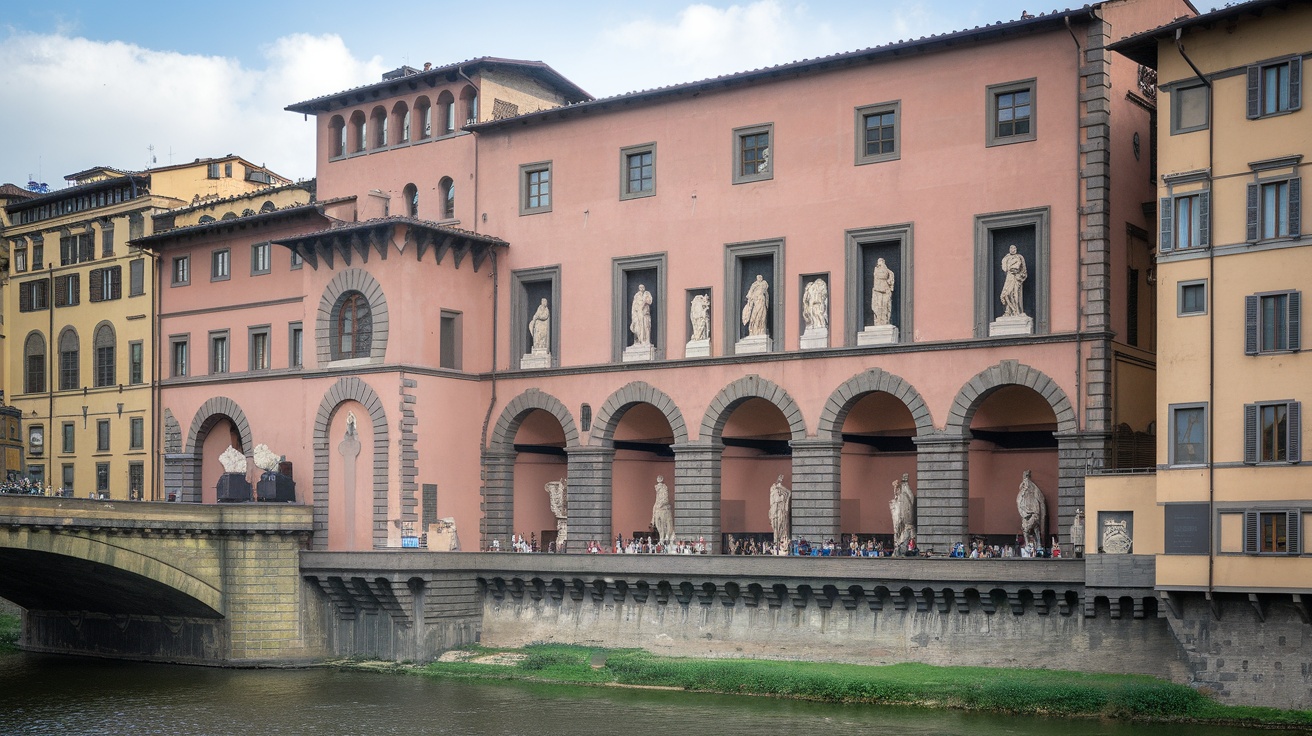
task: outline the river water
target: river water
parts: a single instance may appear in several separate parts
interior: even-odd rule
[[[0,734],[223,736],[313,734],[317,736],[469,734],[547,736],[556,734],[613,736],[662,735],[841,736],[890,733],[899,736],[1018,736],[1022,735],[1217,736],[1241,733],[1238,729],[1189,726],[1151,726],[1004,716],[888,707],[827,705],[763,698],[721,696],[661,691],[585,688],[519,683],[468,683],[405,675],[319,670],[238,670],[146,664],[28,654],[0,654]]]

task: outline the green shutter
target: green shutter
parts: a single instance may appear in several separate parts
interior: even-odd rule
[[[1258,460],[1258,406],[1254,404],[1245,404],[1243,411],[1243,451],[1244,463],[1255,464]]]
[[[1289,180],[1288,184],[1289,188],[1288,193],[1289,205],[1288,224],[1289,234],[1292,238],[1301,236],[1301,178],[1296,177]]]
[[[1288,305],[1287,326],[1288,331],[1287,340],[1288,349],[1298,352],[1301,348],[1301,291],[1291,291],[1288,295],[1287,307]]]
[[[1301,402],[1293,401],[1287,404],[1287,461],[1291,463],[1301,463]]]
[[[1250,355],[1258,355],[1259,339],[1258,331],[1259,297],[1255,295],[1247,295],[1245,299],[1245,354]]]
[[[1254,242],[1258,240],[1259,234],[1259,186],[1255,183],[1249,183],[1247,186],[1247,228],[1246,239],[1250,242]]]
[[[1302,553],[1301,530],[1300,525],[1302,513],[1301,510],[1296,509],[1287,511],[1287,522],[1286,537],[1287,543],[1286,552],[1290,555],[1299,555]]]
[[[1198,194],[1199,239],[1198,245],[1205,248],[1210,246],[1210,191],[1203,191]]]
[[[1259,550],[1259,531],[1258,512],[1249,510],[1244,512],[1244,552],[1251,554],[1256,554]]]
[[[1289,78],[1289,110],[1295,110],[1300,109],[1301,105],[1301,57],[1296,56],[1290,61]]]
[[[1249,66],[1247,69],[1247,111],[1246,115],[1248,119],[1255,119],[1259,117],[1261,109],[1260,104],[1260,68],[1256,66]]]

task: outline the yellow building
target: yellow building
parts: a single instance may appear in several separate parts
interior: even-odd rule
[[[1155,276],[1158,287],[1157,465],[1153,474],[1102,474],[1086,483],[1086,548],[1091,554],[1089,568],[1091,595],[1105,595],[1115,607],[1117,596],[1140,584],[1151,586],[1194,666],[1197,681],[1218,688],[1252,692],[1253,701],[1306,702],[1306,672],[1301,676],[1297,648],[1312,644],[1312,545],[1306,532],[1312,523],[1312,464],[1302,458],[1301,401],[1312,396],[1312,357],[1301,351],[1301,292],[1312,285],[1312,235],[1302,232],[1301,174],[1312,160],[1312,113],[1302,103],[1302,62],[1312,51],[1312,3],[1257,0],[1176,22],[1111,45],[1116,52],[1157,72],[1158,230]]]
[[[8,404],[21,412],[26,477],[73,495],[129,499],[129,495],[156,496],[154,469],[158,442],[153,413],[155,265],[149,255],[130,246],[130,241],[153,233],[153,216],[171,209],[220,201],[247,192],[288,184],[288,180],[239,157],[230,155],[136,173],[101,167],[67,176],[68,187],[29,198],[8,200],[0,239],[10,252],[3,301],[5,332],[4,387]]]

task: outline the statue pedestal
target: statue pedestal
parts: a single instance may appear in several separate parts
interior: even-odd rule
[[[755,336],[749,336],[741,339],[736,342],[734,351],[736,355],[767,353],[771,351],[771,338],[767,335],[759,335]]]
[[[800,341],[800,348],[804,350],[828,348],[829,344],[829,332],[827,328],[823,327],[808,327],[801,336]]]
[[[857,334],[857,342],[858,346],[897,344],[900,338],[899,333],[899,328],[893,325],[878,325],[876,326],[868,326],[862,331]]]
[[[634,362],[651,361],[655,359],[655,348],[652,344],[640,345],[635,344],[625,348],[622,355],[622,362]]]
[[[1026,335],[1033,334],[1033,318],[1027,315],[1019,315],[1010,317],[1001,317],[990,323],[988,333],[990,337],[997,336]]]
[[[685,357],[689,358],[698,357],[710,357],[711,353],[710,339],[704,340],[691,340],[686,343],[685,353]]]
[[[250,484],[243,473],[225,473],[220,478],[217,485],[217,502],[247,502],[252,500],[252,490]]]
[[[535,350],[526,354],[521,357],[520,368],[524,369],[551,368],[551,355],[547,350]]]
[[[267,502],[295,502],[295,484],[290,477],[278,472],[264,472],[256,485],[256,497],[258,501]]]

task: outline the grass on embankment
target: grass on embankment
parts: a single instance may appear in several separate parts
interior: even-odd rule
[[[1191,721],[1312,728],[1312,712],[1220,705],[1195,690],[1147,676],[1092,674],[1062,671],[929,666],[911,663],[883,666],[759,660],[673,658],[654,655],[642,650],[606,650],[564,645],[532,645],[518,651],[524,659],[512,665],[469,662],[436,662],[421,670],[429,675],[477,679],[513,679],[589,685],[657,686],[716,693],[775,696],[836,703],[865,703],[966,709],[1016,714],[1165,721]],[[590,666],[592,654],[605,654],[605,665],[597,670]],[[480,655],[502,650],[479,650]]]
[[[19,638],[21,621],[20,616],[12,614],[8,614],[0,613],[0,652],[14,651],[18,651],[16,644]]]

